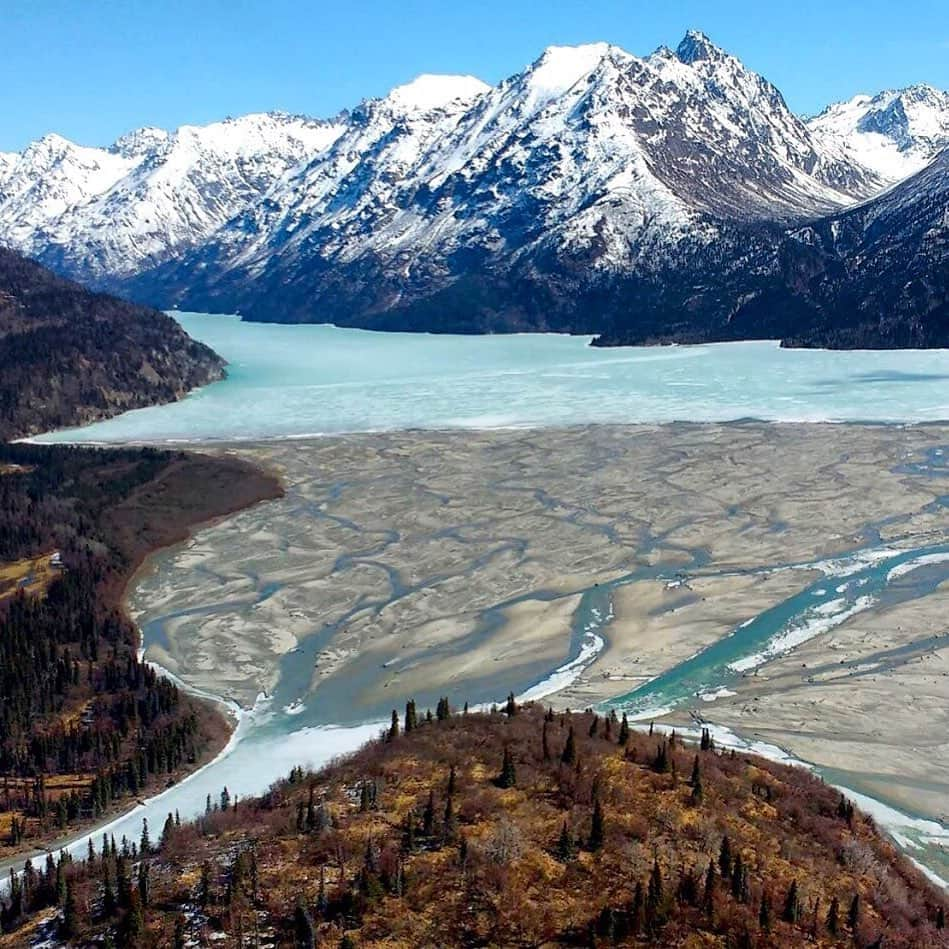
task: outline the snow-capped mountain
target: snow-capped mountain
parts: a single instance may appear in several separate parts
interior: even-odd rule
[[[521,72],[492,87],[470,76],[423,76],[324,122],[277,114],[253,115],[200,128],[140,129],[105,149],[87,149],[49,135],[19,155],[0,155],[0,239],[67,273],[156,305],[243,313],[247,318],[281,322],[324,321],[371,327],[471,331],[539,328],[627,333],[631,308],[637,310],[639,336],[683,338],[700,325],[727,336],[745,325],[741,314],[759,312],[756,334],[767,324],[756,305],[736,304],[730,295],[743,274],[752,276],[747,303],[772,279],[786,231],[862,204],[935,156],[949,121],[945,94],[924,86],[835,106],[806,123],[791,112],[777,89],[700,33],[690,31],[677,47],[638,57],[605,43],[550,48]]]
[[[60,271],[98,285],[115,285],[120,279],[201,242],[271,187],[288,169],[330,144],[342,132],[342,125],[275,113],[249,115],[205,126],[184,126],[172,133],[148,127],[125,135],[107,149],[81,147],[55,135],[47,135],[18,155],[6,155],[0,162],[0,240]]]
[[[409,306],[474,274],[501,271],[533,254],[606,272],[655,267],[662,250],[697,236],[714,239],[718,221],[799,220],[844,207],[879,190],[882,180],[834,148],[820,149],[774,87],[698,33],[689,33],[675,51],[664,48],[642,59],[608,44],[550,48],[524,71],[491,88],[472,82],[430,80],[446,91],[442,101],[395,92],[384,99],[366,102],[350,114],[346,130],[323,152],[279,182],[267,195],[194,252],[144,275],[133,284],[137,295],[169,304],[239,310],[252,318],[280,320],[327,319],[376,326],[380,315]]]
[[[940,151],[949,146],[949,94],[927,85],[916,85],[900,90],[882,92],[874,96],[859,95],[848,101],[834,104],[808,121],[808,127],[821,146],[840,149],[853,160],[871,169],[890,182],[902,180],[928,165]]]

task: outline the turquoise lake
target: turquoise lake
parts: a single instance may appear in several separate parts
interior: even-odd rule
[[[138,440],[251,439],[414,428],[479,428],[564,425],[603,422],[725,421],[746,418],[786,421],[928,421],[949,419],[949,351],[832,352],[816,350],[783,350],[774,341],[676,347],[599,349],[589,346],[589,338],[538,334],[479,337],[376,333],[325,326],[291,326],[245,323],[234,317],[176,313],[184,329],[229,360],[228,379],[194,393],[180,403],[135,411],[88,428],[45,436],[43,440],[121,442]]]

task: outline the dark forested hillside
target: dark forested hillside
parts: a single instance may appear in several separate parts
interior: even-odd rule
[[[27,873],[5,908],[6,926],[32,925],[35,936],[58,938],[78,945],[161,946],[397,947],[597,947],[645,945],[667,947],[944,947],[946,900],[846,799],[807,772],[717,750],[708,739],[698,749],[673,738],[630,731],[622,720],[509,705],[502,713],[466,714],[441,701],[436,715],[417,714],[412,704],[383,737],[316,775],[297,770],[260,800],[236,802],[223,788],[196,824],[181,826],[172,815],[140,841],[97,848],[90,861],[67,861]]]
[[[10,251],[0,248],[0,440],[82,423],[130,409],[178,399],[192,388],[223,377],[223,361],[204,345],[189,338],[173,319],[159,312],[87,290]]]
[[[280,493],[276,480],[233,458],[166,453],[149,449],[111,450],[23,445],[0,445],[0,846],[0,856],[35,846],[81,822],[98,817],[122,799],[176,779],[223,741],[228,728],[214,713],[191,700],[137,658],[138,632],[120,607],[124,585],[147,551],[184,538],[191,525]]]

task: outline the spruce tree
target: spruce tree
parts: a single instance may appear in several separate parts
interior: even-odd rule
[[[435,805],[434,790],[430,790],[429,796],[423,814],[423,832],[425,836],[430,837],[434,834],[435,814]]]
[[[573,837],[569,829],[566,819],[562,825],[561,831],[556,848],[557,857],[561,862],[566,863],[573,859],[575,854]]]
[[[173,815],[169,811],[163,828],[160,843],[160,848],[165,848],[170,841],[175,831],[176,827]]]
[[[626,746],[629,740],[630,734],[630,729],[628,721],[627,714],[624,712],[621,720],[618,737],[618,744],[621,746]]]
[[[142,906],[148,907],[150,899],[150,881],[149,866],[146,861],[142,861],[139,865],[139,870],[137,884],[139,898]]]
[[[724,836],[720,847],[720,851],[718,860],[719,870],[723,880],[727,880],[731,877],[732,859],[730,841],[728,835]]]
[[[397,738],[399,734],[399,719],[397,711],[394,708],[391,713],[391,719],[390,726],[387,733],[387,740],[391,742]]]
[[[561,763],[569,765],[576,763],[576,749],[573,725],[569,729],[567,739],[561,755]]]
[[[516,784],[516,772],[513,757],[509,746],[505,746],[502,763],[501,771],[496,783],[498,787],[504,789],[513,788]]]
[[[855,894],[852,899],[848,913],[848,925],[852,933],[856,932],[860,919],[860,915],[861,911],[859,894]]]
[[[944,906],[939,906],[936,916],[935,926],[937,930],[944,930],[946,927],[946,915]]]
[[[838,933],[840,925],[839,917],[840,911],[839,900],[835,895],[831,900],[826,919],[826,925],[830,934],[836,936]]]
[[[703,906],[706,916],[711,920],[714,908],[714,897],[716,878],[714,863],[710,859],[705,877],[705,882],[703,896]]]
[[[771,907],[770,898],[766,890],[762,894],[758,917],[759,926],[764,933],[770,932],[771,926]]]
[[[60,928],[60,936],[65,940],[70,940],[78,935],[79,924],[77,907],[72,885],[67,882],[66,885],[62,920]]]
[[[783,921],[792,924],[796,923],[800,917],[800,904],[797,884],[796,880],[792,880],[787,892],[781,917]]]
[[[508,717],[512,717],[518,712],[518,707],[513,692],[508,695],[505,708],[505,713]]]

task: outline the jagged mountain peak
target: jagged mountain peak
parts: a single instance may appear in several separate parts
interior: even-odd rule
[[[676,57],[685,64],[689,65],[706,60],[719,61],[730,57],[726,52],[711,41],[707,35],[698,30],[689,30],[679,44],[675,51]]]

